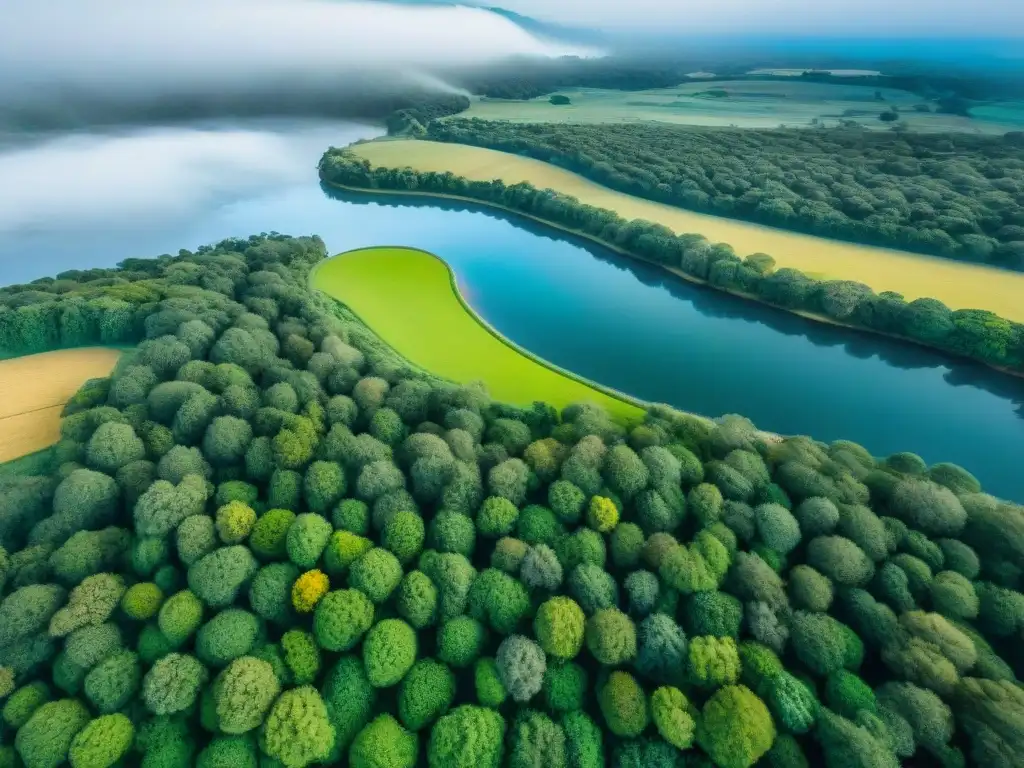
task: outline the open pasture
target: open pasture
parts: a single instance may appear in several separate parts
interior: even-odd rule
[[[526,407],[535,401],[545,401],[559,408],[584,400],[600,405],[620,421],[638,421],[642,416],[641,408],[526,354],[484,323],[460,297],[449,265],[432,254],[411,248],[381,247],[345,252],[318,265],[311,278],[311,285],[347,305],[381,338],[411,362],[439,376],[461,383],[483,381],[494,398]]]
[[[1018,127],[1024,120],[1024,110],[1016,109],[1013,104],[996,104],[976,109],[974,118],[914,110],[916,106],[927,103],[920,96],[903,90],[862,85],[770,80],[744,80],[740,79],[681,84],[672,88],[626,91],[586,88],[559,90],[572,101],[567,105],[551,105],[547,95],[526,101],[474,98],[469,110],[457,117],[522,122],[620,123],[627,122],[655,122],[707,126],[732,126],[745,128],[811,127],[817,124],[835,126],[842,120],[851,120],[871,130],[887,130],[893,125],[878,119],[879,114],[894,106],[900,111],[900,122],[912,130],[935,132],[951,131],[1000,134]]]
[[[699,233],[711,241],[729,243],[741,257],[759,251],[773,256],[779,267],[793,267],[819,278],[853,280],[867,284],[877,292],[896,291],[908,298],[935,297],[955,309],[986,309],[1018,322],[1024,322],[1024,306],[1019,299],[1024,293],[1024,274],[970,263],[913,254],[907,252],[838,241],[690,211],[642,199],[603,187],[578,175],[538,160],[473,146],[412,140],[370,142],[352,147],[353,152],[377,166],[393,168],[410,167],[420,171],[451,172],[479,182],[500,178],[507,184],[528,181],[536,187],[553,189],[594,206],[613,210],[626,219],[643,219],[665,225],[677,233]]]
[[[0,361],[0,463],[34,453],[58,441],[60,432],[60,415],[65,403],[86,380],[108,376],[120,356],[120,351],[104,348],[81,348],[48,352]]]

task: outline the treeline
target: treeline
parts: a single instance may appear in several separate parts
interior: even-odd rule
[[[526,182],[508,186],[499,180],[488,182],[471,181],[450,173],[422,173],[409,169],[372,168],[369,163],[342,150],[330,149],[319,162],[323,180],[357,188],[431,192],[461,196],[499,205],[584,233],[631,254],[682,272],[720,289],[751,296],[786,309],[816,313],[848,325],[897,336],[998,367],[1024,372],[1024,326],[985,310],[952,310],[936,299],[922,298],[908,302],[895,292],[875,293],[869,286],[851,281],[819,281],[791,268],[776,269],[773,257],[760,253],[739,257],[727,243],[711,243],[697,234],[677,235],[666,227],[643,220],[628,221],[612,211],[582,204],[577,199],[549,190],[538,190]]]
[[[793,81],[793,76],[749,75],[745,73],[758,68],[771,68],[772,58],[744,53],[721,52],[713,55],[692,55],[684,59],[677,55],[647,54],[640,56],[617,55],[595,58],[564,57],[544,60],[529,58],[503,63],[489,69],[477,69],[471,76],[452,72],[451,79],[475,93],[494,98],[531,99],[567,88],[602,88],[625,91],[672,87],[688,82],[696,84],[732,79]],[[932,71],[926,65],[889,61],[879,65],[885,68],[886,74],[850,78],[812,70],[801,76],[803,80],[847,86],[854,84],[868,87],[906,90],[929,99],[947,99],[950,107],[958,106],[965,110],[974,101],[1021,98],[1021,80],[1015,73],[993,72],[951,72],[946,69]],[[791,53],[774,62],[778,68],[800,67]],[[701,71],[714,73],[713,77],[690,78],[688,74]],[[865,66],[864,62],[848,61],[850,68]],[[832,61],[831,66],[842,66],[841,62]]]
[[[1014,137],[876,132],[855,129],[805,130],[742,130],[643,124],[617,125],[524,124],[459,118],[430,125],[430,139],[485,147],[540,159],[573,171],[616,190],[679,207],[832,238],[990,264],[1024,271],[1024,145]]]
[[[825,445],[804,436],[769,442],[742,416],[711,422],[653,405],[639,423],[620,425],[592,405],[516,407],[492,401],[480,386],[446,383],[410,369],[343,308],[308,289],[309,269],[326,254],[319,239],[266,235],[105,270],[75,272],[3,293],[34,303],[76,303],[84,292],[146,286],[154,300],[137,304],[138,346],[110,378],[88,382],[66,407],[51,474],[0,479],[0,765],[29,768],[157,768],[348,765],[354,768],[682,768],[809,768],[896,768],[900,765],[1016,766],[1024,753],[1024,659],[1020,642],[1024,626],[1024,508],[987,496],[970,471],[903,452],[881,460],[848,440]]]
[[[468,97],[455,94],[439,94],[425,98],[416,101],[409,106],[400,108],[390,113],[385,120],[386,127],[389,135],[420,134],[425,133],[427,125],[434,120],[459,113],[469,109],[471,103]]]

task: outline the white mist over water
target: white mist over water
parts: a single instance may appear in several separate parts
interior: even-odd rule
[[[230,204],[274,188],[316,180],[316,163],[325,148],[380,134],[381,129],[344,123],[275,121],[252,121],[177,127],[156,127],[116,133],[79,133],[65,135],[0,153],[0,237],[19,233],[69,231],[100,227],[133,228],[156,226],[193,217],[210,207]]]
[[[537,38],[510,20],[486,10],[459,6],[418,6],[322,0],[154,0],[142,3],[125,0],[3,0],[0,11],[0,111],[15,119],[19,113],[94,114],[96,104],[108,107],[110,113],[199,101],[208,104],[266,95],[266,114],[274,114],[274,102],[319,95],[335,101],[350,96],[393,95],[425,81],[444,91],[451,87],[430,75],[493,64],[518,56],[545,57],[590,52]]]
[[[127,256],[150,256],[215,239],[252,233],[225,229],[226,212],[317,184],[316,164],[324,149],[381,134],[382,127],[324,119],[321,115],[360,114],[360,102],[417,91],[464,94],[437,73],[466,71],[516,56],[549,56],[587,52],[537,38],[502,16],[477,8],[307,0],[0,0],[0,259],[0,285],[75,267],[110,265]],[[28,125],[72,128],[32,134]]]

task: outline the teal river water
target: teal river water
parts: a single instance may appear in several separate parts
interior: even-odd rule
[[[452,265],[470,305],[505,335],[548,360],[637,397],[712,416],[741,412],[763,429],[789,434],[808,434],[825,441],[841,438],[858,441],[878,456],[909,449],[931,462],[952,461],[971,469],[991,493],[1024,502],[1024,382],[901,343],[822,325],[682,282],[658,270],[547,229],[485,210],[399,198],[344,195],[322,189],[310,170],[310,180],[223,203],[174,226],[95,230],[90,238],[38,231],[0,237],[0,282],[6,283],[77,266],[112,264],[128,256],[156,255],[226,237],[264,231],[321,235],[332,252],[379,244],[418,246],[438,254]]]

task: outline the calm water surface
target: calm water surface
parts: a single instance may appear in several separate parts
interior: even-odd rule
[[[260,231],[321,235],[332,252],[380,244],[407,245],[432,250],[451,264],[470,303],[501,332],[546,359],[638,397],[709,415],[742,412],[762,428],[786,434],[810,434],[821,440],[852,439],[879,455],[910,449],[930,462],[953,461],[974,471],[989,492],[1024,501],[1024,479],[1019,468],[1024,449],[1024,383],[974,365],[957,363],[922,349],[815,323],[692,286],[604,250],[488,212],[457,206],[435,207],[407,199],[339,195],[320,189],[313,168],[323,146],[373,134],[373,129],[322,125],[277,130],[273,137],[303,159],[302,173],[260,166],[257,157],[227,158],[249,171],[242,186],[203,176],[201,156],[186,188],[162,176],[152,208],[141,207],[126,221],[99,220],[73,208],[60,227],[0,226],[0,283],[25,280],[77,266],[111,265],[128,256],[148,256]],[[227,149],[213,143],[222,164]]]

